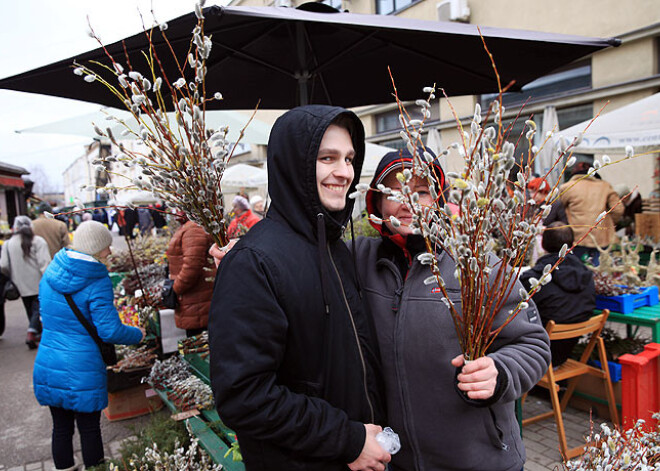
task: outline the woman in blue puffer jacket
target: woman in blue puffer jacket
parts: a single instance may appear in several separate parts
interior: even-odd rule
[[[108,405],[106,369],[99,348],[67,303],[64,295],[69,294],[85,318],[96,327],[99,337],[105,342],[117,344],[138,344],[144,337],[144,330],[123,325],[114,306],[112,284],[104,262],[110,253],[112,235],[103,224],[95,221],[88,221],[81,224],[74,233],[72,249],[63,249],[58,252],[44,274],[40,284],[39,294],[43,327],[42,338],[34,367],[33,379],[35,396],[40,404],[49,406],[53,420],[52,453],[56,469],[73,471],[78,467],[74,464],[72,439],[75,419],[81,439],[83,460],[86,467],[95,466],[103,462],[103,446],[100,428],[100,413]]]

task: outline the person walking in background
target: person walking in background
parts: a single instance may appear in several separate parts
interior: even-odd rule
[[[150,204],[150,210],[154,226],[157,230],[157,231],[163,228],[167,223],[163,213],[165,209],[162,204],[157,204],[154,206]]]
[[[170,242],[166,253],[169,263],[170,277],[174,282],[173,289],[177,296],[178,304],[175,310],[175,323],[178,328],[185,329],[188,336],[197,335],[207,328],[209,309],[213,291],[213,276],[215,272],[215,267],[208,255],[208,250],[214,242],[201,226],[191,221],[186,221],[175,233]]]
[[[40,312],[40,306],[38,297],[40,280],[51,260],[46,240],[39,236],[34,235],[31,220],[26,216],[17,216],[14,220],[12,237],[4,243],[2,252],[0,256],[0,268],[5,275],[12,280],[21,296],[29,322],[26,339],[26,343],[30,349],[36,349],[41,331]]]
[[[527,187],[532,198],[537,206],[544,204],[546,198],[550,191],[551,187],[544,178],[537,177],[529,181]],[[560,199],[558,199],[553,202],[549,213],[542,221],[543,226],[547,227],[554,222],[559,221],[568,224],[568,221],[564,207]]]
[[[119,211],[119,215],[117,221],[119,228],[119,233],[124,236],[133,239],[135,238],[134,229],[138,221],[138,217],[136,211],[130,208],[124,208]]]
[[[4,295],[5,285],[9,279],[0,269],[0,337],[4,333],[6,324],[5,313],[5,299]],[[0,259],[1,257],[1,252],[3,247],[0,244]]]
[[[255,195],[250,198],[249,202],[253,213],[262,220],[265,215],[265,203],[264,198],[259,195]]]
[[[550,282],[541,286],[540,290],[535,293],[532,298],[538,307],[542,322],[544,326],[551,320],[561,324],[582,322],[588,320],[593,314],[595,307],[595,289],[592,271],[588,268],[572,253],[568,253],[566,257],[557,270],[553,271]],[[542,279],[545,265],[553,265],[559,260],[559,253],[564,243],[570,248],[574,242],[572,230],[562,222],[553,222],[542,233],[542,247],[548,253],[540,258],[535,266],[521,274],[520,280],[528,291],[530,287],[530,278]],[[555,340],[551,342],[552,362],[554,368],[560,365],[568,359],[573,348],[578,342],[578,337],[573,339]]]
[[[252,213],[248,200],[242,196],[238,195],[234,197],[232,202],[233,210],[235,216],[230,223],[227,232],[227,236],[231,239],[237,238],[245,234],[253,226],[260,221],[259,217]]]
[[[151,230],[153,229],[154,225],[150,209],[147,207],[139,207],[137,210],[139,228],[140,232],[143,237],[151,234]]]
[[[45,212],[52,213],[53,210],[47,202],[41,202],[36,209],[36,213],[40,216],[32,222],[33,230],[34,234],[41,237],[46,240],[51,258],[60,250],[70,245],[70,238],[68,229],[66,224],[54,218],[46,218]]]
[[[603,180],[596,174],[592,176],[587,176],[590,165],[584,162],[578,162],[575,166],[571,179],[559,187],[561,201],[564,206],[568,221],[573,231],[574,239],[578,242],[596,222],[597,218],[602,212],[612,210],[597,227],[574,248],[572,253],[584,261],[591,259],[592,265],[599,266],[599,252],[596,246],[605,249],[614,241],[615,225],[623,215],[624,209],[617,194],[609,183]]]
[[[104,454],[100,426],[100,413],[108,405],[106,367],[97,344],[76,316],[66,298],[67,294],[86,320],[95,327],[101,340],[115,344],[138,344],[144,337],[144,329],[123,325],[114,306],[112,283],[104,263],[111,251],[112,235],[104,225],[95,221],[82,222],[74,234],[72,248],[59,251],[45,273],[40,285],[43,325],[43,336],[35,362],[33,376],[34,393],[40,405],[49,406],[53,422],[52,447],[53,460],[57,470],[75,471],[73,447],[74,421],[80,436],[84,465],[88,468],[103,463]]]

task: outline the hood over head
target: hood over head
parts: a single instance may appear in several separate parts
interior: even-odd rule
[[[401,172],[406,168],[412,168],[413,164],[413,158],[410,152],[406,149],[402,149],[385,154],[380,161],[375,172],[366,196],[366,206],[368,214],[381,218],[382,216],[377,204],[378,199],[382,197],[381,193],[377,188],[390,173],[395,172]],[[447,187],[446,185],[445,174],[441,166],[433,152],[428,149],[424,149],[420,147],[418,150],[420,157],[425,151],[431,154],[434,158],[432,162],[437,180],[436,181],[436,191],[440,196],[441,190],[445,191]],[[370,221],[370,223],[381,235],[390,236],[391,234],[385,224],[380,224]],[[439,203],[443,204],[442,198]]]
[[[328,239],[335,240],[341,236],[343,228],[348,221],[352,212],[354,201],[348,198],[344,209],[336,212],[329,211],[322,206],[317,188],[316,175],[316,160],[321,141],[328,127],[339,115],[345,115],[351,124],[351,137],[355,153],[353,162],[354,176],[348,194],[355,192],[355,187],[359,180],[365,154],[364,131],[362,123],[354,113],[343,108],[323,105],[306,105],[289,110],[276,121],[271,131],[267,153],[269,191],[271,203],[267,217],[281,217],[296,231],[312,239],[316,239],[317,215],[323,214]]]
[[[69,249],[61,249],[55,256],[45,272],[41,281],[49,283],[54,290],[63,294],[70,294],[78,292],[99,278],[108,277],[108,271],[105,265],[97,261],[90,261],[68,256]]]
[[[574,254],[568,254],[564,260],[552,273],[552,282],[561,287],[564,291],[572,293],[580,293],[586,290],[593,278],[593,274]],[[540,258],[537,262],[537,267],[540,268],[546,264],[554,264],[558,258],[558,254],[549,254]]]

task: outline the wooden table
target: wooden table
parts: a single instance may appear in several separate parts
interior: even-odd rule
[[[638,308],[630,313],[626,314],[611,311],[608,318],[609,321],[626,324],[628,336],[631,337],[637,332],[637,328],[633,333],[633,326],[640,327],[650,327],[652,331],[652,342],[656,343],[660,343],[660,303],[653,306],[647,306]],[[594,314],[600,314],[601,310],[595,310]]]

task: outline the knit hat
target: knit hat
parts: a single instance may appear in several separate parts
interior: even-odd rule
[[[73,242],[72,249],[93,256],[107,248],[112,244],[112,235],[105,225],[96,221],[85,221],[78,226],[73,236]]]
[[[235,196],[232,202],[233,206],[245,211],[246,210],[250,209],[250,207],[249,203],[247,199],[239,195],[238,195],[236,196]]]
[[[545,179],[540,177],[536,177],[529,181],[527,188],[532,191],[539,191],[543,193],[549,193],[551,188]]]
[[[376,190],[378,185],[382,183],[388,175],[394,172],[401,172],[404,168],[413,168],[413,158],[408,149],[402,149],[387,153],[381,159],[376,169],[370,188],[365,197],[367,212],[378,217],[382,216],[377,203],[381,196],[381,192]],[[425,151],[432,155],[432,162],[435,179],[435,189],[438,194],[447,190],[444,171],[434,154],[430,150],[426,150],[420,147],[418,151],[421,156]],[[380,233],[389,232],[385,226],[381,224],[377,224],[371,219],[370,224]],[[441,197],[438,202],[441,206],[444,201]]]
[[[254,207],[254,205],[260,202],[262,202],[265,200],[259,195],[255,195],[251,197],[249,202],[252,207]]]

